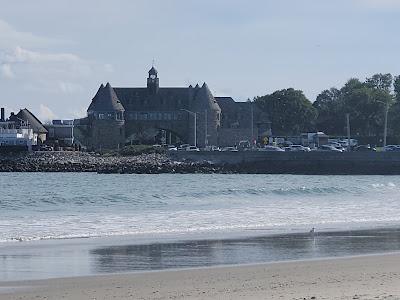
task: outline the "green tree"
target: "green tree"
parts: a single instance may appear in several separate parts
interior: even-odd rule
[[[386,104],[391,105],[393,97],[391,93],[393,84],[393,78],[391,74],[375,74],[364,82],[356,78],[352,78],[339,90],[333,88],[322,92],[317,98],[313,105],[318,111],[317,128],[331,135],[339,135],[344,134],[345,130],[344,121],[346,113],[349,113],[352,133],[359,136],[368,137],[383,137],[383,132]]]
[[[317,130],[322,131],[328,133],[332,135],[344,135],[344,124],[343,107],[343,103],[341,95],[341,91],[335,88],[328,89],[330,90],[325,90],[318,95],[315,102],[313,103],[313,107],[317,110],[318,116],[316,122],[316,126]]]
[[[391,86],[387,86],[387,82],[383,84],[381,79],[374,81],[376,83],[372,84],[368,79],[365,83],[357,84],[353,80],[342,88],[343,98],[343,104],[344,112],[350,114],[352,130],[355,133],[360,136],[374,136],[378,137],[383,135],[384,117],[385,115],[386,103],[391,104],[392,96],[390,92]],[[376,77],[375,75],[371,78],[379,78],[379,73]],[[391,77],[390,73],[387,78]]]
[[[369,78],[367,78],[365,82],[368,87],[375,88],[381,90],[383,90],[389,92],[391,91],[393,81],[393,77],[390,73],[384,74],[378,73],[380,74],[376,74]]]
[[[389,112],[389,121],[388,132],[389,136],[392,136],[392,138],[397,136],[395,143],[400,143],[400,75],[395,77],[394,76],[393,85],[393,89],[394,93],[393,96],[393,100],[394,100]]]
[[[302,91],[290,88],[288,89],[280,90],[268,95],[257,97],[254,100],[261,109],[269,115],[271,123],[272,131],[274,135],[295,135],[312,130],[314,126],[317,113],[311,102],[307,99]]]
[[[394,90],[394,94],[396,98],[396,102],[400,102],[400,75],[394,78],[393,84]]]

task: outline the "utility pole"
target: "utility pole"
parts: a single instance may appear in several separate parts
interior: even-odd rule
[[[208,128],[208,124],[207,121],[208,123],[207,116],[207,110],[205,110],[205,147],[209,146],[208,145],[208,131],[207,133]]]
[[[195,111],[194,114],[194,146],[197,147],[197,115]]]
[[[190,114],[194,117],[194,146],[197,147],[197,113],[186,109],[181,109],[181,111],[184,111]]]
[[[387,127],[388,119],[389,105],[389,101],[386,102],[385,113],[384,130],[384,143],[383,147],[385,148],[387,143]]]
[[[253,106],[253,102],[250,102],[251,108],[251,145],[252,149],[254,145],[254,115]]]
[[[350,147],[350,114],[348,113],[346,114],[347,132],[348,145],[347,148],[349,152],[351,148]]]
[[[387,143],[387,131],[388,119],[389,105],[389,101],[383,102],[384,101],[376,101],[379,102],[383,104],[385,104],[385,108],[384,125],[384,131],[383,135],[384,135],[383,147],[385,147]]]

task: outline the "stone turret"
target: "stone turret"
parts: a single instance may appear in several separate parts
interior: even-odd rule
[[[211,92],[206,83],[204,83],[201,88],[197,84],[194,89],[194,93],[195,93],[193,101],[192,101],[190,110],[197,113],[197,144],[201,147],[208,145],[217,145],[218,132],[220,125],[220,120],[221,110],[217,102]]]
[[[97,149],[114,149],[124,145],[125,135],[124,124],[125,126],[124,115],[125,110],[114,90],[108,82],[105,86],[102,84],[93,99],[87,111],[91,130],[90,139],[91,141],[90,146]]]

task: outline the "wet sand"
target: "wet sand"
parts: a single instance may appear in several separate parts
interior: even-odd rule
[[[10,282],[0,283],[0,299],[4,300],[29,299],[71,299],[78,300],[83,299],[156,299],[386,299],[391,300],[400,298],[400,253],[331,259],[263,264],[245,266],[223,267],[218,267],[173,271],[163,271],[140,273],[42,280],[38,281]]]
[[[0,281],[18,281],[82,276],[104,275],[116,273],[122,273],[219,266],[228,265],[252,264],[311,259],[321,259],[331,257],[341,257],[393,252],[400,251],[400,228],[382,228],[378,229],[353,231],[320,232],[314,235],[304,233],[243,237],[204,239],[175,240],[166,238],[154,240],[140,239],[136,237],[124,237],[88,239],[56,240],[0,244]]]

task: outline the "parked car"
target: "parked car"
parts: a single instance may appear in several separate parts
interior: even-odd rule
[[[167,150],[170,151],[177,151],[178,149],[176,146],[172,145],[168,145]]]
[[[190,152],[200,151],[199,148],[198,148],[195,146],[190,146],[186,148],[186,151],[192,151]]]
[[[247,140],[242,140],[244,141],[240,141],[237,148],[238,148],[238,150],[244,151],[252,149],[251,148],[251,143]]]
[[[288,151],[299,152],[308,152],[312,150],[308,147],[305,147],[301,145],[292,145],[288,147],[287,148],[291,149]]]
[[[220,150],[223,152],[238,152],[238,150],[234,147],[225,147]]]
[[[339,143],[329,143],[328,146],[331,146],[338,150],[340,150],[342,152],[346,151],[345,150],[345,148]]]
[[[39,150],[40,151],[53,151],[53,147],[46,145],[40,145]]]
[[[386,152],[396,152],[400,151],[400,145],[388,145],[386,146],[385,146],[383,150]]]
[[[191,146],[188,144],[184,144],[180,145],[177,149],[179,151],[184,151],[188,148],[187,147]]]
[[[356,146],[354,149],[354,151],[366,152],[371,151],[375,152],[376,150],[376,148],[374,148],[369,145],[358,145],[360,146]]]
[[[343,152],[343,150],[339,149],[332,145],[322,145],[316,150],[319,151],[326,151],[339,152]]]
[[[285,141],[279,145],[285,148],[285,147],[289,147],[294,144],[292,143],[294,142],[289,141]]]
[[[281,148],[276,146],[266,145],[265,147],[257,149],[260,151],[270,151],[281,152],[285,152],[285,150]]]

